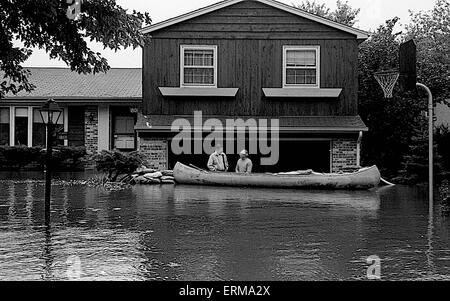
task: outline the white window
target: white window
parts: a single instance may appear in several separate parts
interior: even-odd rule
[[[0,107],[0,146],[8,145],[9,147],[10,143],[10,122],[11,124],[10,115],[10,108],[8,107]]]
[[[320,46],[283,46],[283,87],[320,87]]]
[[[39,112],[40,107],[34,107],[30,106],[24,107],[0,107],[0,145],[19,146],[26,146],[30,147],[35,146],[40,146],[45,147],[46,143],[46,129]],[[68,132],[67,114],[69,112],[64,108],[58,121],[55,127],[56,133]],[[60,146],[67,145],[67,140],[57,138],[54,144]]]
[[[217,46],[203,46],[181,45],[181,59],[180,64],[181,68],[180,75],[180,79],[181,87],[217,87]]]

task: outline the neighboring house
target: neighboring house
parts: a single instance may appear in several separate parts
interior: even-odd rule
[[[91,75],[81,75],[68,69],[56,68],[28,68],[31,72],[30,80],[37,88],[30,93],[24,92],[0,100],[0,145],[46,146],[46,131],[39,113],[39,109],[47,99],[52,98],[62,107],[63,113],[59,121],[58,131],[65,134],[59,136],[58,144],[69,146],[85,146],[89,153],[93,153],[103,150],[117,149],[127,151],[136,149],[136,141],[134,127],[137,116],[137,111],[141,106],[142,101],[141,92],[141,69],[111,69],[106,74],[102,73]]]
[[[363,132],[368,130],[358,114],[358,45],[368,37],[366,32],[334,22],[272,0],[227,0],[142,29],[144,33],[151,36],[150,42],[144,47],[143,64],[143,114],[138,119],[136,127],[140,149],[148,153],[151,165],[160,168],[172,168],[177,160],[205,167],[208,154],[200,156],[186,156],[173,154],[170,147],[171,140],[175,134],[171,130],[171,123],[178,118],[190,119],[195,111],[202,111],[205,118],[229,119],[276,118],[280,119],[280,138],[281,156],[279,164],[271,168],[256,167],[258,171],[279,170],[291,170],[312,168],[318,171],[337,172],[359,164],[360,139]],[[230,157],[232,163],[236,161],[237,154]],[[259,155],[251,155],[256,160]]]

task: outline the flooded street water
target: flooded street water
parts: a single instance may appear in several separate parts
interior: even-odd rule
[[[44,227],[43,183],[22,180],[40,175],[21,175],[19,182],[7,180],[0,181],[0,280],[67,280],[73,260],[79,258],[82,280],[351,280],[366,279],[367,257],[375,255],[381,258],[381,275],[383,280],[401,280],[450,279],[450,218],[441,217],[437,204],[432,228],[428,222],[428,203],[425,189],[400,186],[376,191],[353,192],[246,189],[185,186],[137,186],[127,190],[113,192],[82,186],[55,186],[52,207],[52,229]]]

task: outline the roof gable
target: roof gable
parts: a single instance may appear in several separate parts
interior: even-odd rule
[[[226,0],[215,4],[202,8],[180,16],[143,28],[142,33],[146,34],[158,31],[167,27],[181,23],[216,11],[243,2],[257,2],[280,10],[330,27],[356,36],[357,39],[367,39],[369,36],[367,32],[345,25],[333,21],[307,12],[273,0]]]

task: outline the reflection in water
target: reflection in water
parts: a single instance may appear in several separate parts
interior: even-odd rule
[[[42,275],[43,280],[52,280],[53,275],[52,272],[53,260],[54,260],[53,256],[51,232],[51,228],[46,226],[44,231],[45,239],[42,258],[43,258],[44,263],[43,272],[43,277]]]
[[[433,202],[429,203],[428,231],[427,235],[428,243],[427,257],[428,267],[428,273],[431,278],[434,273],[434,269],[433,256],[433,241],[434,221],[434,209]]]
[[[81,277],[85,280],[295,280],[365,279],[368,256],[377,255],[382,259],[382,279],[450,279],[449,221],[445,219],[433,219],[433,215],[427,215],[428,204],[425,192],[417,188],[398,187],[386,190],[360,192],[247,189],[183,186],[138,186],[128,190],[113,192],[79,186],[69,187],[55,186],[52,204],[52,228],[44,227],[43,183],[2,181],[0,187],[0,280],[67,280],[67,258],[77,255],[81,261]]]

